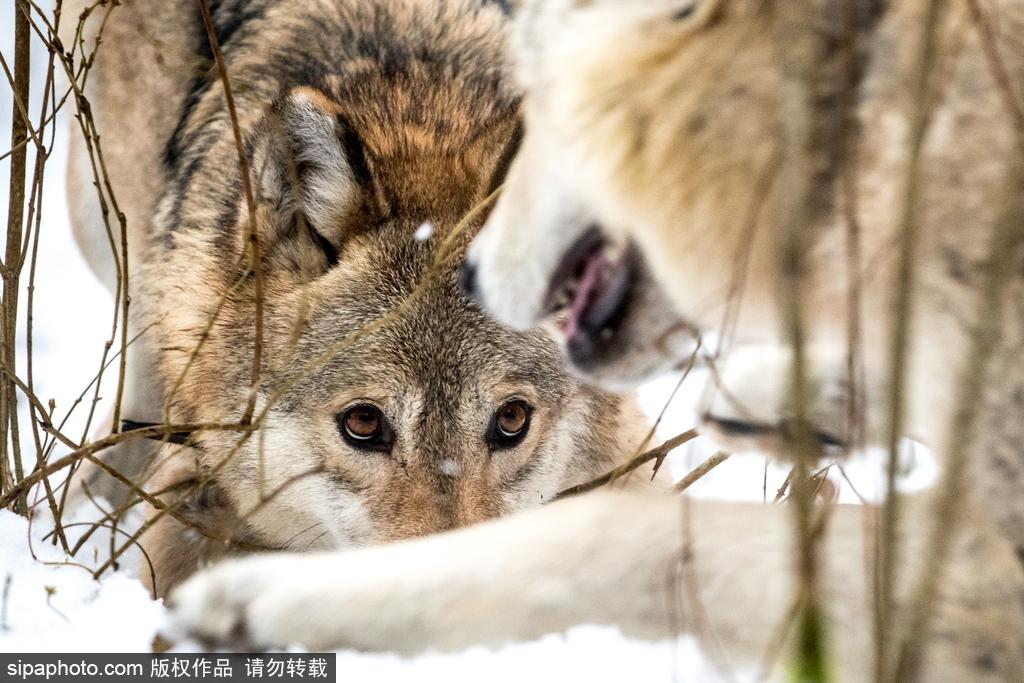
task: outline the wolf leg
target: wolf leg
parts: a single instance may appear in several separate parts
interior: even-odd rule
[[[793,375],[791,350],[787,347],[775,345],[755,345],[735,349],[718,369],[712,384],[703,416],[706,432],[731,451],[757,451],[777,453],[784,448],[786,430],[792,426],[796,411],[792,398]],[[857,399],[851,392],[844,356],[839,348],[816,347],[808,350],[806,357],[805,384],[805,416],[814,436],[825,446],[841,447],[851,442],[851,406]]]
[[[779,633],[784,633],[793,598],[790,543],[791,513],[786,506],[719,503],[616,492],[600,492],[448,534],[345,553],[282,555],[225,563],[190,580],[171,596],[176,628],[210,642],[261,647],[298,643],[317,649],[341,647],[414,653],[429,649],[454,650],[474,645],[529,639],[584,623],[616,625],[629,635],[659,639],[685,632],[698,636],[708,651],[748,668],[756,666]],[[991,535],[970,533],[957,546],[956,564],[949,571],[929,660],[937,665],[928,680],[1002,680],[1019,667],[1022,614],[1017,614],[1024,583],[1010,551]],[[866,507],[833,507],[826,540],[826,592],[834,654],[843,681],[866,680],[872,650],[870,600],[864,556]],[[903,546],[908,559],[919,555],[920,546],[911,535]]]

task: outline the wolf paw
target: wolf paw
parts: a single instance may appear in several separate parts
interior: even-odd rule
[[[795,434],[796,426],[789,387],[791,374],[790,355],[787,349],[771,347],[752,347],[737,350],[730,356],[703,417],[703,431],[729,450],[738,452],[751,451],[765,452],[782,457],[787,457],[787,448]],[[823,450],[845,448],[849,400],[841,366],[811,359],[806,384],[806,420],[811,436]]]
[[[309,600],[308,582],[303,583],[302,556],[268,556],[225,562],[198,574],[174,590],[167,603],[171,611],[169,636],[193,638],[209,649],[226,647],[234,650],[251,651],[299,644],[315,648],[315,630],[308,622],[309,612],[302,607]]]

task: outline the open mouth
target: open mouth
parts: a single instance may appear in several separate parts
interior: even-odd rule
[[[588,230],[565,254],[553,275],[548,289],[547,310],[549,314],[558,316],[558,326],[564,335],[566,348],[571,361],[579,366],[586,366],[612,342],[626,310],[633,283],[635,267],[635,256],[627,246],[609,242],[596,227]]]

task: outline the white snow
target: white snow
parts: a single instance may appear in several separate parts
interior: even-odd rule
[[[369,655],[350,652],[340,653],[337,660],[338,679],[361,681],[366,680],[447,680],[471,683],[481,681],[519,683],[523,681],[580,680],[600,682],[645,681],[708,681],[722,678],[703,659],[694,640],[687,638],[656,643],[638,641],[625,637],[612,627],[578,626],[563,634],[553,634],[531,643],[511,644],[497,650],[474,648],[455,654],[430,654],[406,660],[394,655]],[[749,672],[734,671],[731,679],[739,681],[753,680]]]
[[[5,510],[0,510],[0,619],[0,652],[116,652],[147,651],[165,612],[161,603],[154,601],[132,571],[113,572],[100,581],[93,580],[91,569],[108,553],[109,534],[101,532],[94,535],[76,558],[67,558],[61,549],[42,538],[52,527],[46,518],[34,520],[31,529],[28,520]],[[131,557],[124,563],[134,565],[137,558]]]

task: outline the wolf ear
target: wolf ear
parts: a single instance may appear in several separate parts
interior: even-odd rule
[[[296,270],[308,276],[319,275],[334,265],[348,235],[382,211],[376,204],[373,179],[362,143],[337,106],[318,90],[301,86],[289,92],[272,106],[256,129],[252,154],[252,171],[260,216],[258,221],[264,254],[271,266]]]

